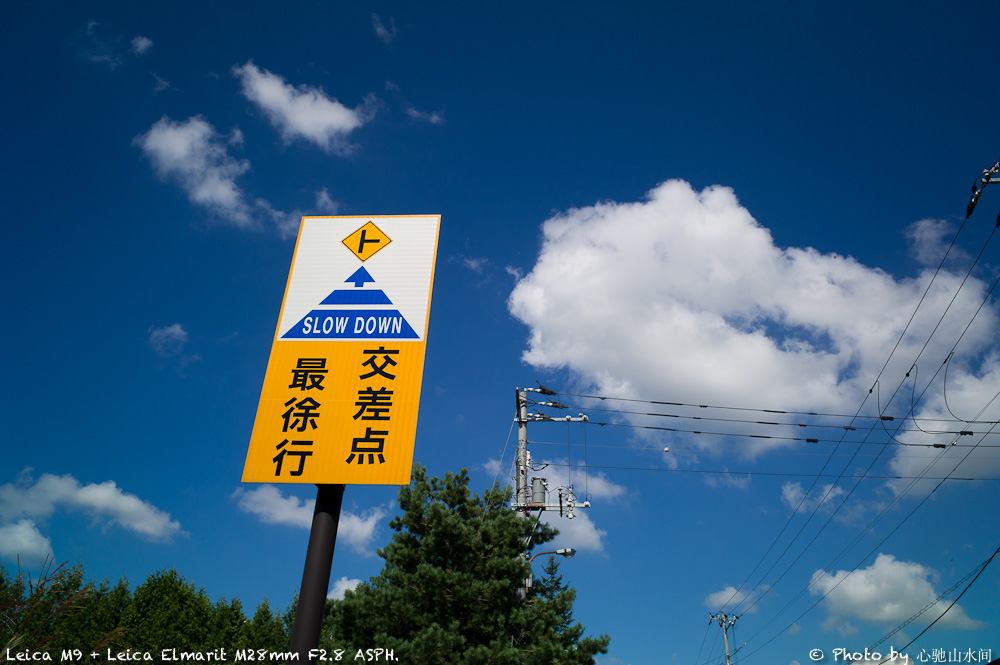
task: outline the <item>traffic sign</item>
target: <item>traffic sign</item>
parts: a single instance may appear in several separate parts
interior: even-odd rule
[[[281,482],[327,484],[408,484],[410,479],[440,215],[411,216],[303,217],[265,377],[242,478],[243,482]]]

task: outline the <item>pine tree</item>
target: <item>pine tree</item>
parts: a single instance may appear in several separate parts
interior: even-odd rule
[[[481,497],[470,492],[467,471],[428,479],[426,469],[416,465],[411,485],[400,489],[398,501],[402,513],[389,523],[395,533],[390,543],[377,553],[386,561],[382,573],[348,592],[343,600],[330,603],[324,630],[324,648],[346,650],[345,659],[353,658],[358,649],[389,648],[400,662],[481,664],[592,663],[594,654],[607,652],[608,637],[584,638],[582,625],[571,625],[574,592],[553,578],[534,597],[520,598],[517,591],[529,573],[524,551],[554,538],[555,529],[518,516],[505,505],[511,493],[495,485]]]

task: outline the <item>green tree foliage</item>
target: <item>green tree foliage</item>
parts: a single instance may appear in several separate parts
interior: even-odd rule
[[[287,650],[291,633],[290,626],[283,618],[275,615],[270,608],[266,598],[257,608],[252,620],[245,624],[245,628],[236,642],[236,648],[255,649],[264,649],[277,652]]]
[[[105,580],[99,587],[89,583],[85,588],[86,593],[74,611],[65,615],[60,622],[59,632],[63,635],[52,644],[52,648],[67,649],[79,648],[90,651],[111,648],[116,651],[120,644],[123,631],[121,619],[125,609],[131,602],[132,596],[127,580],[123,578],[112,588]]]
[[[173,648],[191,651],[208,650],[223,645],[206,643],[212,636],[213,605],[203,589],[197,589],[174,570],[154,573],[135,590],[132,601],[125,609],[121,624],[125,628],[124,645],[133,649],[159,653],[162,649]]]
[[[400,489],[398,501],[402,513],[389,524],[395,532],[390,543],[377,553],[386,561],[383,572],[329,605],[322,646],[328,649],[345,649],[351,659],[358,649],[390,648],[401,662],[474,664],[592,664],[594,654],[606,653],[609,637],[583,638],[584,626],[572,624],[573,591],[563,585],[556,568],[541,582],[537,592],[524,600],[516,592],[529,574],[524,550],[551,540],[557,533],[545,525],[519,517],[505,505],[511,494],[495,485],[481,497],[470,492],[467,471],[428,479],[426,469],[416,465],[410,486]]]
[[[36,578],[20,573],[11,576],[0,566],[0,664],[6,659],[7,648],[13,653],[76,649],[116,654],[127,649],[151,653],[157,660],[163,649],[208,652],[224,648],[231,660],[236,649],[265,649],[271,651],[287,651],[290,633],[287,613],[275,616],[265,599],[258,607],[252,621],[246,618],[239,600],[211,602],[203,589],[197,589],[174,570],[156,572],[132,593],[124,577],[115,586],[84,584],[83,566],[54,566],[47,564]]]

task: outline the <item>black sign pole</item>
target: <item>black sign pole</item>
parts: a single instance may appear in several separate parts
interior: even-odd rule
[[[310,651],[318,648],[325,610],[333,557],[345,484],[319,484],[317,497],[309,539],[291,641],[291,651],[298,653],[298,662],[316,664],[318,654],[313,651],[314,657],[310,658]]]

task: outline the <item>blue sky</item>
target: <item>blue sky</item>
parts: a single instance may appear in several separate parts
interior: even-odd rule
[[[579,554],[562,568],[578,592],[576,619],[613,639],[603,663],[718,662],[722,631],[707,624],[710,611],[741,613],[734,638],[747,662],[807,663],[810,648],[864,650],[989,559],[997,546],[997,481],[924,478],[1000,478],[991,423],[999,419],[1000,359],[993,350],[1000,314],[989,295],[1000,261],[993,230],[1000,192],[988,188],[940,270],[934,274],[962,223],[972,182],[1000,157],[999,92],[991,77],[999,10],[990,4],[734,3],[671,5],[400,3],[175,3],[167,6],[109,3],[26,3],[5,8],[2,47],[7,67],[3,170],[7,206],[2,261],[8,325],[3,348],[6,447],[0,487],[0,558],[37,565],[43,556],[83,563],[93,578],[140,582],[157,569],[173,566],[212,595],[286,606],[300,580],[314,487],[239,483],[301,215],[441,214],[441,222],[415,457],[437,475],[466,466],[477,489],[510,479],[514,388],[544,384],[591,425],[531,423],[531,453],[552,488],[567,481],[593,504],[570,521],[551,517]],[[379,572],[396,488],[350,486],[334,562],[332,593]],[[948,614],[908,650],[997,648],[999,578],[994,561]],[[905,645],[964,588],[967,581],[881,647]]]

